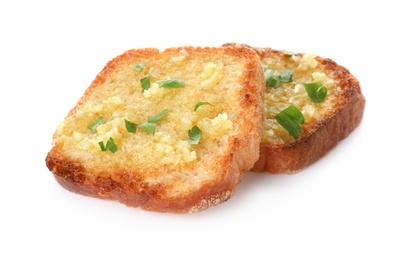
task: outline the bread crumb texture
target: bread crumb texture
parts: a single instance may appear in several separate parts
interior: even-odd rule
[[[292,82],[281,82],[277,88],[266,87],[265,98],[265,119],[263,123],[264,129],[262,140],[263,143],[286,144],[295,141],[281,125],[275,120],[275,114],[266,107],[269,107],[281,111],[290,105],[297,107],[303,113],[305,122],[302,128],[306,131],[307,125],[311,125],[325,114],[332,113],[331,109],[336,107],[335,103],[342,99],[338,98],[341,93],[341,88],[337,86],[331,76],[326,74],[326,71],[321,63],[317,61],[315,53],[311,53],[290,55],[285,55],[281,52],[275,52],[268,56],[262,58],[262,64],[275,71],[273,75],[280,75],[283,70],[294,70]],[[311,83],[321,81],[328,91],[324,100],[320,103],[315,103],[308,95],[302,83]]]
[[[68,158],[83,165],[84,169],[94,169],[86,174],[116,178],[114,171],[135,172],[144,172],[144,181],[150,185],[163,184],[177,180],[178,185],[168,195],[175,196],[184,189],[198,189],[202,183],[208,182],[217,177],[212,174],[203,174],[208,166],[213,167],[218,163],[217,158],[223,156],[229,147],[228,138],[241,134],[241,123],[234,123],[242,112],[239,104],[242,98],[241,90],[244,84],[245,59],[236,55],[226,55],[222,52],[211,52],[209,56],[205,51],[196,52],[188,48],[175,48],[165,52],[152,49],[148,56],[136,50],[130,50],[118,58],[112,60],[99,75],[76,106],[58,127],[52,144]],[[139,127],[134,134],[126,130],[125,119],[138,125],[148,122],[148,116],[155,115],[168,108],[168,113],[156,123],[155,133],[151,134]],[[202,132],[199,144],[192,145],[187,142],[188,132],[194,126],[198,126]],[[173,79],[182,80],[186,85],[176,88],[166,88],[157,81]],[[106,144],[111,137],[119,150],[115,153],[101,150],[100,143]],[[93,131],[87,128],[100,117],[105,121]],[[144,90],[140,80],[150,76],[150,88]],[[212,105],[202,105],[194,112],[194,107],[199,102],[208,102]],[[141,64],[145,67],[139,71],[132,67],[137,64]]]

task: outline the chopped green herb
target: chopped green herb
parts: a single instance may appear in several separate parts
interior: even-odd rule
[[[268,77],[270,78],[266,78],[266,86],[268,87],[277,88],[281,80],[281,78],[279,77]]]
[[[296,54],[296,53],[291,51],[285,50],[284,53],[284,55],[291,56]]]
[[[138,125],[138,128],[143,130],[150,134],[154,135],[157,124],[155,123],[145,122],[147,123],[145,123]]]
[[[266,106],[267,109],[272,112],[276,114],[280,113],[280,111],[278,111],[278,110],[268,106]]]
[[[92,132],[96,132],[97,127],[102,124],[105,123],[105,122],[102,116],[101,116],[95,120],[89,127],[88,125],[88,130],[89,128]]]
[[[283,70],[280,76],[274,76],[275,72],[275,71],[267,67],[263,66],[266,80],[266,86],[268,87],[277,88],[281,81],[282,82],[291,82],[292,80],[293,75],[294,71],[292,70]]]
[[[148,123],[156,123],[161,119],[168,113],[168,109],[165,109],[163,110],[158,114],[152,116],[148,116]]]
[[[214,106],[208,102],[204,101],[200,101],[202,102],[199,102],[195,105],[194,110],[195,112],[200,106],[204,105],[207,105]]]
[[[317,81],[319,82],[309,83],[303,83],[304,86],[309,96],[315,103],[319,103],[323,101],[327,94],[327,88],[324,86],[323,86],[321,81]]]
[[[304,117],[300,110],[294,106],[292,105],[291,105],[276,115],[275,118],[280,125],[285,128],[292,137],[296,139],[298,138],[300,133],[302,133],[302,129],[300,125],[304,123]]]
[[[137,126],[136,127],[145,131],[150,134],[154,135],[155,134],[155,130],[157,126],[157,122],[163,118],[168,112],[168,109],[164,109],[159,113],[155,115],[151,116],[148,116],[148,121],[144,123]]]
[[[294,71],[292,70],[283,70],[280,76],[281,80],[281,82],[291,82],[292,80],[293,75]]]
[[[134,64],[132,68],[137,71],[139,72],[143,70],[145,68],[144,64]]]
[[[198,144],[200,140],[202,133],[202,132],[197,126],[193,126],[192,129],[188,130],[188,134],[189,138],[185,140],[190,144]]]
[[[279,79],[274,77],[274,73],[275,71],[266,67],[264,71],[266,81],[266,85],[267,87],[271,87],[276,88],[280,82]]]
[[[148,76],[141,79],[140,78],[140,82],[143,90],[144,93],[144,91],[149,89],[150,87],[150,83],[151,75]]]
[[[134,123],[125,119],[124,118],[126,128],[128,132],[132,133],[136,133],[137,128],[137,124]]]
[[[115,143],[113,138],[111,136],[110,139],[107,141],[106,146],[104,145],[103,141],[99,142],[99,145],[102,151],[108,151],[108,150],[112,152],[113,153],[117,152],[118,149],[116,144]]]
[[[161,80],[154,83],[156,83],[160,85],[161,87],[166,88],[179,88],[185,86],[185,85],[184,81],[177,79],[171,79],[167,80]]]

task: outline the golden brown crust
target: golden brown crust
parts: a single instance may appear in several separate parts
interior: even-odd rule
[[[180,197],[175,200],[173,198],[163,196],[162,191],[163,187],[159,186],[152,189],[148,187],[141,178],[137,179],[130,179],[128,175],[122,173],[121,176],[125,180],[116,181],[111,178],[106,178],[100,177],[92,178],[88,175],[84,174],[82,166],[68,161],[64,158],[55,158],[55,152],[51,150],[46,159],[47,166],[54,174],[55,178],[59,184],[68,190],[75,193],[96,198],[116,200],[131,207],[139,207],[146,210],[160,212],[185,213],[191,213],[203,210],[227,200],[233,195],[235,186],[239,183],[242,176],[240,167],[238,166],[236,156],[230,155],[230,159],[223,163],[228,170],[223,180],[217,183],[207,183],[198,190],[191,193],[184,197]]]
[[[251,170],[259,172],[266,171],[272,173],[295,173],[312,164],[321,158],[334,148],[337,144],[351,133],[360,123],[362,119],[365,102],[364,96],[357,92],[350,101],[345,106],[330,117],[319,121],[314,130],[304,137],[294,142],[287,145],[272,145],[265,143],[261,143],[260,153],[260,157]]]
[[[61,146],[54,146],[46,156],[46,166],[52,171],[57,182],[68,190],[80,194],[99,198],[116,200],[129,206],[136,207],[151,211],[179,213],[188,213],[200,211],[225,201],[233,195],[235,186],[239,183],[242,176],[242,172],[250,169],[259,156],[260,139],[263,131],[261,126],[263,115],[263,98],[264,76],[259,58],[253,50],[246,48],[207,48],[181,47],[191,52],[201,52],[209,54],[222,52],[229,55],[244,57],[246,69],[243,73],[245,79],[244,86],[240,92],[241,99],[239,104],[240,110],[237,128],[242,129],[241,134],[229,139],[228,143],[229,149],[219,158],[214,160],[219,167],[205,165],[207,171],[216,171],[212,174],[217,176],[214,182],[207,182],[198,189],[179,196],[168,196],[168,190],[171,184],[148,185],[144,178],[147,173],[135,167],[130,173],[122,169],[107,169],[113,171],[108,177],[92,174],[92,169],[86,169],[80,162],[71,160],[65,156]],[[134,59],[138,57],[155,57],[159,55],[171,55],[179,52],[180,48],[174,48],[161,52],[155,49],[130,50],[110,61],[98,75],[72,110],[68,113],[67,117],[71,116],[79,105],[86,103],[89,97],[119,64],[129,58]],[[149,169],[149,171],[166,171],[165,167],[160,169]]]
[[[334,79],[337,85],[341,87],[343,91],[337,104],[336,107],[315,122],[303,129],[303,135],[298,139],[293,142],[286,144],[275,144],[262,142],[260,150],[260,158],[251,170],[259,172],[266,171],[272,173],[295,173],[312,164],[321,158],[334,148],[338,143],[345,138],[361,123],[363,116],[365,104],[365,99],[361,91],[360,85],[358,81],[346,68],[335,63],[331,59],[316,57],[317,61],[322,64],[327,75]],[[274,50],[270,48],[256,49],[261,58],[268,57],[275,55],[283,55],[282,51]]]

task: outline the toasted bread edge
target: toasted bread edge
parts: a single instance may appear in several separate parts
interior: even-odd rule
[[[340,141],[344,139],[357,128],[362,121],[366,101],[361,89],[359,81],[349,71],[349,70],[330,59],[317,56],[316,59],[328,70],[334,73],[336,82],[346,91],[343,98],[342,106],[336,109],[326,117],[316,123],[313,129],[299,139],[289,144],[277,145],[261,142],[260,157],[251,170],[257,172],[284,173],[295,173],[314,163],[323,157],[335,147]],[[263,51],[282,52],[267,48],[261,50]]]
[[[246,69],[246,80],[241,91],[242,101],[238,104],[242,107],[240,116],[244,117],[246,123],[243,127],[246,133],[230,141],[230,150],[223,161],[225,172],[219,183],[208,183],[187,196],[179,198],[161,197],[156,190],[141,192],[135,190],[131,182],[122,181],[118,182],[110,178],[96,177],[86,174],[81,164],[69,161],[59,154],[59,147],[52,147],[46,157],[46,165],[54,175],[57,182],[69,191],[87,196],[105,199],[116,200],[128,206],[139,207],[146,210],[159,212],[186,213],[198,212],[227,200],[233,195],[235,186],[240,182],[243,172],[250,169],[259,157],[260,140],[262,135],[263,101],[264,75],[260,60],[255,52],[248,48],[225,48],[225,52],[234,55],[245,55],[248,61]],[[104,81],[109,73],[113,69],[123,56],[128,55],[134,51],[129,50],[108,62],[79,100],[76,106],[69,111],[67,117],[73,113],[78,105],[84,103],[94,88]],[[146,52],[154,54],[160,51],[156,49],[145,49]]]

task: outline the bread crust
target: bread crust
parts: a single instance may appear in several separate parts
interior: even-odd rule
[[[295,173],[314,163],[331,151],[339,142],[345,138],[361,123],[366,102],[361,90],[359,81],[349,71],[349,70],[330,59],[317,56],[315,59],[324,67],[324,69],[343,91],[340,101],[336,107],[315,122],[304,127],[302,136],[298,139],[292,142],[285,144],[274,144],[262,142],[260,149],[260,157],[251,170],[256,172],[285,173]],[[261,59],[275,55],[283,55],[283,51],[276,50],[269,48],[255,48]]]
[[[259,156],[260,140],[263,132],[262,127],[263,109],[264,75],[259,58],[252,49],[240,47],[226,47],[222,48],[194,47],[188,47],[171,48],[161,52],[156,49],[148,49],[130,50],[108,62],[79,100],[76,106],[69,111],[67,117],[72,116],[79,105],[86,103],[90,95],[103,83],[118,64],[130,57],[135,60],[139,57],[153,57],[159,55],[171,55],[178,52],[182,49],[192,52],[199,52],[208,54],[222,52],[228,55],[243,57],[246,62],[245,66],[243,87],[240,91],[239,113],[238,128],[242,129],[241,133],[229,139],[227,144],[229,148],[225,154],[217,160],[217,167],[205,164],[205,170],[217,176],[214,182],[205,182],[199,189],[177,196],[169,196],[168,191],[170,184],[159,184],[151,187],[147,184],[144,177],[147,173],[140,169],[135,168],[130,172],[123,169],[108,169],[113,171],[109,178],[92,174],[92,169],[87,169],[78,161],[72,161],[64,155],[63,148],[57,145],[53,146],[46,156],[46,165],[53,174],[57,182],[63,187],[72,192],[98,198],[115,200],[132,207],[139,207],[145,210],[160,212],[183,213],[198,212],[228,200],[234,193],[235,186],[241,181],[243,171],[251,169]],[[165,167],[160,169],[147,169],[151,171],[166,171]]]
[[[163,196],[164,186],[157,186],[152,189],[144,182],[142,178],[128,178],[129,175],[124,173],[116,173],[117,177],[120,181],[98,176],[94,178],[85,173],[82,165],[68,161],[64,158],[60,158],[51,150],[46,159],[47,166],[54,174],[55,179],[61,186],[70,191],[78,194],[103,199],[115,200],[132,207],[139,207],[145,210],[160,212],[185,213],[190,213],[197,212],[216,205],[229,199],[234,193],[234,188],[240,181],[242,174],[237,162],[237,157],[231,154],[229,161],[225,161],[224,164],[228,171],[222,181],[217,183],[207,183],[198,190],[191,193],[187,196],[175,198]]]

